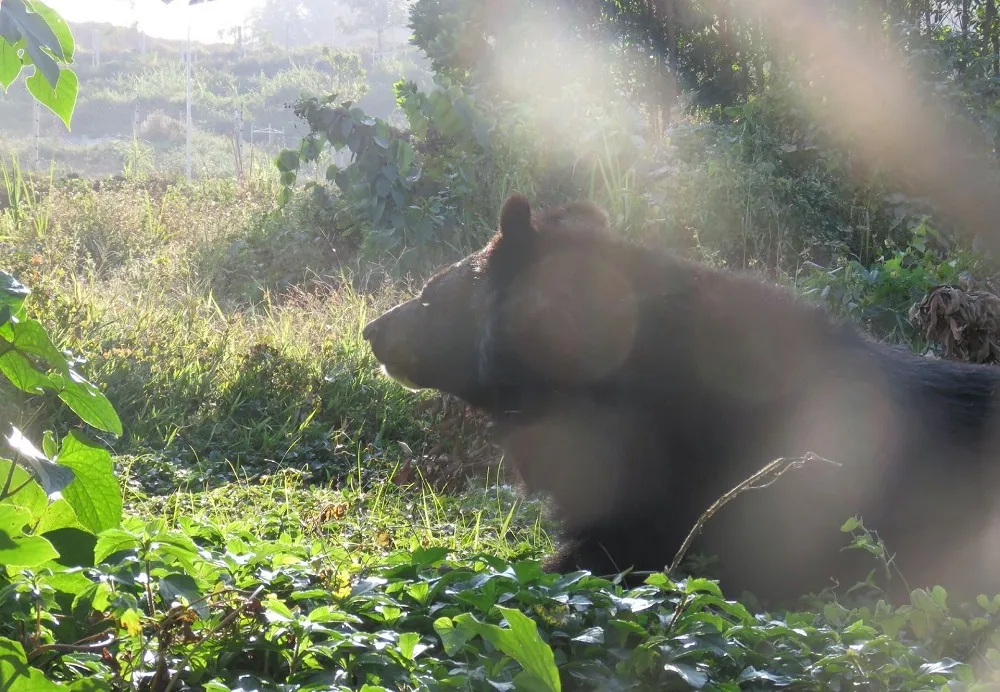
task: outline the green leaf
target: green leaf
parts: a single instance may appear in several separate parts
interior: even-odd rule
[[[59,39],[53,29],[45,20],[43,16],[35,12],[22,0],[4,0],[0,12],[4,20],[4,37],[10,42],[16,44],[20,38],[24,39],[24,45],[27,55],[22,61],[26,63],[30,62],[36,66],[38,74],[51,85],[55,85],[59,77],[60,69],[55,59],[42,49],[47,49],[60,60],[65,59]]]
[[[32,522],[44,514],[48,505],[48,499],[43,489],[24,468],[8,459],[0,457],[0,488],[6,481],[13,463],[14,469],[11,485],[11,491],[24,485],[16,494],[4,499],[3,503],[12,504],[29,509],[32,513]]]
[[[5,93],[21,72],[23,65],[17,49],[4,39],[0,38],[0,87]]]
[[[25,80],[25,84],[29,91],[40,103],[48,108],[63,121],[67,129],[71,129],[71,121],[75,109],[79,87],[78,79],[75,73],[67,67],[58,70],[55,86],[38,71],[33,74]]]
[[[87,567],[94,567],[96,562],[94,558],[97,539],[93,534],[81,528],[73,527],[65,527],[43,533],[39,530],[38,533],[48,540],[59,553],[56,563],[66,568]]]
[[[42,672],[29,666],[23,647],[19,642],[0,637],[0,688],[5,692],[58,692],[61,688],[55,683],[49,681]]]
[[[324,605],[316,608],[308,614],[307,619],[313,622],[319,623],[342,622],[346,622],[354,624],[361,624],[363,621],[356,616],[339,609]]]
[[[22,312],[22,307],[24,304],[24,299],[31,295],[31,289],[30,289],[5,271],[0,271],[0,306],[9,307],[11,312],[15,316],[19,316]]]
[[[50,460],[27,439],[23,435],[20,430],[12,426],[12,434],[6,438],[8,443],[20,456],[20,460],[32,468],[36,477],[40,482],[47,496],[52,496],[65,490],[73,481],[75,477],[72,469],[61,466]]]
[[[399,153],[399,165],[398,165],[400,172],[405,174],[409,169],[412,164],[413,158],[413,147],[407,142],[400,140]]]
[[[476,635],[476,632],[467,627],[456,628],[451,618],[447,617],[440,617],[433,623],[433,627],[440,639],[447,655],[452,656],[456,654],[466,643]]]
[[[400,635],[398,643],[398,648],[401,655],[408,660],[413,660],[415,656],[417,644],[419,643],[420,635],[415,632],[406,632]]]
[[[63,439],[61,450],[56,460],[59,465],[71,469],[77,478],[62,491],[63,497],[74,510],[81,524],[96,534],[120,526],[123,505],[121,490],[114,472],[112,459],[107,450],[85,439],[80,432],[73,430]]]
[[[87,530],[79,521],[71,505],[64,499],[59,499],[47,505],[42,513],[35,528],[36,533],[40,535],[53,531],[69,528]]]
[[[669,663],[664,665],[664,669],[674,673],[680,677],[691,689],[701,689],[708,684],[708,675],[704,672],[697,669],[695,667],[683,664]]]
[[[200,617],[207,618],[210,614],[207,604],[202,600],[202,595],[195,580],[189,575],[178,573],[173,573],[159,579],[159,588],[161,599],[169,607],[173,601],[181,598],[197,612]]]
[[[83,421],[96,428],[121,436],[123,431],[119,416],[110,402],[98,388],[80,375],[73,369],[68,370],[69,381],[61,375],[55,374],[48,379],[60,389],[59,398],[71,408]]]
[[[52,382],[43,373],[39,372],[32,362],[9,346],[8,342],[0,336],[0,371],[5,375],[12,385],[24,392],[31,394],[40,394],[53,387]]]
[[[107,682],[93,678],[86,678],[88,679],[78,680],[69,685],[70,692],[109,692],[111,689]]]
[[[298,152],[290,150],[284,150],[277,156],[276,165],[279,171],[282,172],[294,171],[298,169],[300,164],[300,156]]]
[[[54,369],[66,371],[70,368],[64,355],[52,342],[44,326],[36,320],[30,319],[21,321],[11,325],[9,330],[13,335],[12,344],[20,353],[40,357]]]
[[[82,569],[77,569],[40,575],[38,578],[39,583],[50,587],[57,592],[71,595],[75,597],[80,595],[91,589],[94,584],[86,575]]]
[[[137,548],[141,543],[140,539],[129,532],[119,529],[112,529],[99,534],[94,556],[95,564],[100,564],[108,557],[118,552]]]
[[[57,455],[58,451],[58,445],[54,433],[50,430],[46,430],[43,434],[42,449],[46,457],[51,459]]]
[[[40,0],[30,0],[31,8],[42,17],[57,38],[62,53],[61,58],[63,62],[69,63],[73,60],[75,48],[75,40],[69,25],[60,15]]]
[[[496,606],[509,625],[509,629],[502,629],[497,626],[480,622],[470,613],[461,613],[453,619],[459,626],[471,630],[486,639],[498,649],[519,663],[522,667],[540,686],[535,688],[557,692],[561,690],[561,682],[551,647],[539,637],[536,623],[518,610]]]
[[[374,143],[383,149],[388,149],[389,145],[389,139],[390,133],[388,124],[382,120],[378,120],[375,124],[375,133],[373,137]]]
[[[0,504],[0,565],[28,568],[32,568],[59,557],[58,553],[48,540],[38,536],[28,536],[22,530],[31,520],[31,513],[28,509],[8,504]]]

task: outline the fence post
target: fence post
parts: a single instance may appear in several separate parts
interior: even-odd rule
[[[188,16],[186,61],[186,177],[189,183],[192,178],[192,121],[191,98],[191,34],[190,13]]]

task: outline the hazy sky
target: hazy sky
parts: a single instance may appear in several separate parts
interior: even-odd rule
[[[138,20],[139,27],[149,35],[161,38],[182,39],[186,37],[188,16],[190,14],[192,39],[198,41],[219,41],[218,30],[242,24],[251,11],[262,4],[264,0],[217,0],[189,7],[185,0],[176,0],[168,6],[160,0],[135,0],[135,10],[131,9],[129,0],[45,0],[49,5],[69,21],[99,21],[128,26]],[[86,39],[78,36],[77,41]]]

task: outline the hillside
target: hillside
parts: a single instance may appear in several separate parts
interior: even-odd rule
[[[369,113],[397,121],[401,118],[391,87],[400,78],[428,81],[426,62],[415,48],[400,44],[380,55],[364,45],[344,49],[324,47],[285,49],[274,44],[240,49],[232,44],[195,44],[192,72],[192,118],[195,130],[196,174],[235,174],[232,138],[241,115],[243,141],[261,147],[268,156],[297,141],[303,133],[301,123],[288,106],[302,95],[322,96],[332,92],[357,102]],[[81,86],[71,131],[43,108],[39,118],[41,166],[88,175],[121,174],[128,161],[141,162],[160,173],[183,172],[186,112],[186,81],[182,42],[145,37],[145,53],[140,49],[143,41],[137,30],[104,24],[74,23],[70,25],[80,45],[75,60]],[[27,90],[17,83],[0,100],[0,139],[8,156],[13,152],[29,167],[34,157],[32,106]],[[99,33],[100,61],[95,66],[94,33]],[[133,129],[137,121],[139,142],[133,142]]]

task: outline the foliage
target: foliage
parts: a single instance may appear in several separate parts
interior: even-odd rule
[[[352,30],[372,31],[376,36],[376,47],[381,51],[383,47],[383,36],[387,30],[405,25],[408,18],[409,0],[344,0],[347,7],[352,11],[353,16],[347,25]]]
[[[898,250],[869,268],[856,260],[842,261],[833,269],[825,269],[815,265],[805,268],[802,284],[805,295],[817,295],[834,313],[846,316],[859,323],[876,336],[919,346],[925,346],[923,337],[906,316],[910,307],[921,300],[934,286],[945,284],[957,285],[962,274],[967,273],[971,276],[989,274],[989,266],[982,258],[971,252],[955,252],[950,258],[944,258],[929,247],[928,240],[941,235],[930,226],[922,225],[916,229],[909,248]]]
[[[405,503],[391,508],[393,490],[369,496],[353,490],[318,496],[307,503],[292,474],[263,485],[239,487],[231,506],[222,507],[223,495],[186,509],[172,496],[163,508],[169,519],[127,519],[76,557],[74,569],[50,565],[9,575],[0,604],[0,633],[8,661],[49,684],[79,687],[87,677],[104,686],[134,686],[145,680],[154,690],[200,685],[212,690],[285,687],[289,689],[494,689],[741,689],[750,684],[821,690],[845,683],[889,690],[938,688],[950,682],[982,690],[996,680],[966,662],[976,650],[990,663],[999,659],[995,620],[1000,601],[984,598],[966,613],[949,605],[943,589],[913,591],[911,602],[894,608],[883,602],[859,607],[827,602],[813,612],[753,615],[705,578],[672,582],[656,574],[643,586],[626,592],[608,580],[582,574],[545,575],[534,560],[511,556],[509,561],[464,545],[459,552],[430,536],[426,522],[411,529],[385,528],[384,522],[405,522]],[[253,502],[261,511],[251,520],[239,508]]]
[[[411,83],[401,82],[396,85],[397,99],[411,124],[412,132],[403,133],[382,120],[370,116],[349,101],[337,104],[336,95],[323,99],[302,99],[296,106],[296,114],[307,122],[311,131],[303,138],[298,151],[284,150],[276,160],[283,187],[278,202],[285,205],[291,198],[300,165],[318,160],[326,149],[348,151],[351,161],[345,166],[329,165],[325,179],[336,184],[339,194],[335,200],[326,188],[311,185],[315,198],[334,210],[334,222],[341,236],[370,255],[403,254],[416,250],[425,266],[468,251],[480,238],[461,213],[461,202],[486,182],[482,178],[492,167],[487,154],[494,122],[478,108],[474,99],[456,86],[425,96]]]
[[[76,74],[69,66],[72,62],[75,45],[70,29],[63,19],[40,0],[5,0],[0,7],[0,85],[5,93],[26,65],[34,66],[34,73],[25,80],[26,88],[36,100],[57,115],[69,129],[77,97],[78,81]]]

